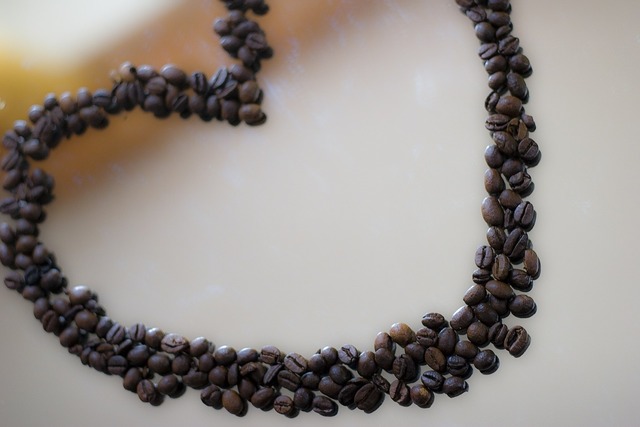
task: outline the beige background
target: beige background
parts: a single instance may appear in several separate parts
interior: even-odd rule
[[[475,247],[483,243],[485,227],[478,211],[483,196],[483,152],[490,139],[483,127],[486,79],[471,26],[452,1],[272,1],[271,13],[261,21],[277,54],[260,72],[269,122],[258,129],[176,119],[158,122],[137,111],[113,119],[109,129],[65,142],[43,166],[57,177],[57,197],[42,232],[43,240],[54,250],[72,283],[85,283],[98,292],[111,317],[127,325],[140,321],[191,337],[202,335],[237,348],[269,344],[310,356],[320,346],[350,344],[369,349],[377,332],[400,320],[416,327],[425,311],[454,312],[470,282]],[[330,421],[310,412],[293,420],[251,408],[244,419],[203,406],[196,391],[154,409],[123,389],[118,378],[97,374],[69,355],[33,319],[30,304],[5,289],[0,292],[0,423],[4,426],[221,425],[431,425],[444,426],[635,425],[638,347],[637,222],[640,145],[637,140],[640,51],[640,3],[634,0],[605,1],[514,1],[514,29],[534,67],[527,110],[536,118],[543,161],[533,172],[538,223],[531,235],[543,263],[543,275],[531,293],[540,307],[535,317],[521,321],[533,339],[531,349],[517,361],[500,351],[501,369],[492,376],[472,375],[469,393],[453,400],[439,395],[431,409],[401,408],[388,399],[374,415],[343,409]],[[214,0],[112,1],[108,6],[71,0],[53,2],[5,0],[0,5],[1,62],[0,100],[3,129],[49,92],[109,86],[109,72],[125,60],[159,66],[168,62],[210,73],[227,60],[210,30],[211,22],[224,12]]]

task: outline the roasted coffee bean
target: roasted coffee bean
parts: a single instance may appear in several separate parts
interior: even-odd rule
[[[488,22],[484,21],[476,24],[474,28],[476,36],[481,42],[492,42],[496,40],[496,32],[495,27]]]
[[[450,324],[453,329],[458,332],[463,332],[470,325],[474,318],[474,314],[472,308],[466,305],[459,308],[451,317]]]
[[[444,377],[439,372],[433,371],[426,371],[422,373],[420,380],[424,385],[424,386],[431,390],[438,393],[441,389],[444,382]]]
[[[489,327],[495,323],[499,320],[499,314],[488,301],[486,302],[482,302],[478,304],[473,307],[476,318]],[[489,298],[493,297],[489,294]]]
[[[140,344],[141,345],[136,345],[128,352],[126,357],[129,362],[132,366],[136,366],[140,367],[142,366],[146,366],[150,355],[150,351],[146,345]]]
[[[430,328],[425,327],[420,329],[416,332],[416,339],[419,344],[426,348],[430,347],[435,345],[437,341],[437,332]]]
[[[452,376],[445,379],[442,386],[442,391],[450,397],[454,397],[458,396],[463,393],[468,391],[468,385],[466,381],[462,378],[457,376]]]
[[[470,7],[465,13],[466,15],[472,22],[477,23],[484,21],[486,18],[486,12],[484,8],[477,6],[473,6],[475,7]]]
[[[434,400],[433,393],[425,386],[421,384],[416,384],[411,387],[410,391],[410,395],[411,399],[416,406],[423,408],[429,408],[432,404]]]
[[[211,347],[211,343],[206,338],[202,337],[198,337],[194,339],[189,343],[189,354],[194,357],[198,357],[209,351]]]
[[[381,368],[390,371],[394,360],[395,359],[394,352],[388,349],[384,348],[377,349],[374,354],[375,356],[375,363]]]
[[[161,344],[165,334],[161,329],[157,328],[151,328],[146,331],[145,338],[145,343],[149,348],[157,350],[161,349]]]
[[[467,337],[469,341],[477,346],[481,347],[486,345],[489,341],[488,334],[489,329],[483,322],[477,321],[468,326],[467,333]]]
[[[405,352],[416,364],[420,365],[424,364],[424,355],[426,347],[416,342],[408,344],[405,348]]]
[[[295,391],[299,386],[301,381],[300,376],[290,371],[284,369],[279,371],[277,375],[277,381],[280,386],[286,389],[291,391]]]
[[[210,385],[201,391],[200,397],[202,402],[207,406],[213,407],[219,410],[222,406],[222,390],[215,385]]]
[[[389,335],[394,342],[403,347],[411,342],[415,341],[415,333],[407,324],[403,323],[395,323],[390,327]]]
[[[320,373],[324,372],[327,368],[327,364],[324,359],[320,353],[316,353],[309,358],[308,363],[308,369],[312,372],[316,373]]]
[[[536,252],[532,249],[526,249],[524,252],[524,260],[523,262],[526,273],[533,279],[537,279],[540,274],[540,261],[538,257]]]
[[[478,54],[481,60],[487,60],[489,59],[497,54],[498,54],[498,45],[495,43],[483,43],[478,50]]]
[[[359,353],[355,346],[349,344],[341,347],[338,351],[338,358],[340,362],[352,368],[355,368],[357,361]]]
[[[501,97],[496,106],[496,112],[502,114],[512,117],[519,117],[522,109],[522,100],[515,96],[508,95]],[[503,83],[508,83],[508,77],[505,76]]]
[[[313,400],[312,407],[313,411],[321,415],[326,416],[334,416],[337,412],[338,409],[336,403],[332,400],[324,396],[315,396]]]
[[[287,369],[292,372],[296,374],[300,374],[304,373],[307,369],[307,361],[304,357],[297,353],[290,353],[285,356],[284,360],[284,364]]]
[[[486,292],[485,287],[479,284],[474,284],[467,290],[462,300],[468,305],[473,306],[480,303],[486,299]]]
[[[495,143],[495,147],[505,156],[510,157],[514,155],[517,151],[517,143],[514,137],[508,133],[503,130],[493,132],[492,137]],[[492,162],[489,166],[501,168],[506,158],[502,157],[503,158],[499,158],[500,161],[498,165],[498,159]],[[487,154],[485,151],[485,159],[489,165],[489,161],[487,158]],[[506,129],[506,123],[505,126]]]
[[[515,209],[522,201],[522,196],[510,189],[506,189],[500,194],[499,199],[500,204],[506,208],[511,209]]]
[[[116,323],[112,325],[105,337],[106,341],[112,344],[120,344],[126,337],[126,329],[121,325]]]
[[[353,376],[352,372],[344,365],[333,365],[329,370],[329,377],[337,384],[343,385],[347,383]]]
[[[321,378],[320,375],[314,372],[307,372],[301,376],[301,383],[300,381],[301,386],[308,388],[312,390],[317,390]]]
[[[496,280],[490,280],[485,286],[486,290],[497,298],[507,300],[513,297],[514,293],[511,287],[507,283]]]
[[[146,328],[144,324],[140,323],[137,323],[133,325],[128,329],[129,336],[133,341],[141,343],[144,342],[144,338],[146,333]]]
[[[501,169],[501,172],[507,179],[516,174],[524,171],[524,165],[521,160],[512,158],[505,160]]]
[[[259,353],[255,349],[251,348],[243,348],[237,352],[237,358],[236,360],[239,365],[243,365],[249,363],[258,361],[259,357]],[[207,347],[208,350],[208,344]]]
[[[185,385],[194,389],[200,389],[204,387],[208,384],[208,377],[207,373],[202,372],[196,369],[197,368],[193,368],[184,375],[182,377],[183,382]]]
[[[374,343],[374,350],[379,350],[377,349],[383,348],[391,350],[395,350],[395,343],[391,337],[387,332],[379,332],[376,336]]]
[[[438,335],[438,341],[437,346],[446,356],[453,354],[455,346],[458,340],[458,335],[453,328],[449,327],[441,330]]]
[[[505,339],[504,344],[505,349],[507,349],[512,356],[516,357],[520,357],[525,352],[528,347],[530,343],[530,337],[526,330],[521,326],[515,326],[509,330]]]
[[[160,69],[160,75],[169,83],[177,87],[183,87],[186,83],[187,77],[184,71],[183,71],[176,66],[172,64],[167,64]]]
[[[375,354],[370,351],[365,351],[367,352],[362,352],[359,356],[356,368],[359,375],[365,378],[369,378],[379,370],[379,369],[375,361]]]
[[[274,389],[270,387],[262,387],[256,391],[250,399],[250,401],[256,408],[261,409],[266,409],[272,405],[274,400],[276,396],[276,393]]]
[[[410,382],[414,381],[420,372],[419,368],[414,361],[408,354],[402,354],[395,358],[392,367],[392,372],[397,379]]]
[[[402,406],[409,406],[412,401],[409,388],[405,382],[399,380],[395,380],[390,387],[389,395],[391,399]]]
[[[336,363],[337,362],[339,357],[338,354],[338,350],[332,347],[326,346],[327,347],[323,347],[320,351],[320,354],[325,361],[327,367],[332,365]]]
[[[446,368],[446,357],[440,349],[436,347],[428,347],[425,352],[425,361],[428,366],[435,371],[440,373],[445,372]]]
[[[499,226],[503,224],[504,220],[504,212],[498,201],[496,197],[491,196],[485,198],[482,203],[481,211],[484,221],[490,226]]]
[[[208,374],[209,381],[214,384],[220,387],[227,387],[228,368],[224,366],[216,366],[212,368]],[[265,373],[265,384],[270,384],[272,381],[275,382],[275,376],[277,372],[275,373],[273,378],[269,378],[267,383],[266,378],[269,372]]]
[[[495,279],[501,281],[506,281],[510,275],[513,267],[508,257],[504,254],[498,254],[495,259],[492,269],[492,274]]]
[[[532,204],[527,201],[523,201],[518,205],[514,211],[514,219],[518,225],[526,231],[530,231],[533,227],[535,223],[536,213]]]
[[[519,142],[518,147],[518,153],[523,161],[529,166],[533,166],[537,165],[541,157],[541,153],[537,143],[533,139],[526,137]]]
[[[34,303],[34,307],[33,312],[36,319],[40,320],[44,314],[45,313],[51,309],[51,306],[47,297],[39,297]]]
[[[277,376],[280,371],[284,368],[284,364],[280,363],[276,363],[278,364],[271,365],[266,371],[263,378],[263,382],[266,384],[274,384],[277,380]],[[218,369],[222,367],[215,367],[214,370]],[[223,366],[222,368],[226,370]],[[226,380],[226,374],[225,377]]]
[[[507,84],[507,75],[502,71],[497,71],[489,76],[487,84],[491,89],[497,92],[502,92]],[[497,101],[500,102],[500,100]],[[497,103],[496,106],[497,108]]]
[[[444,316],[439,313],[426,313],[422,318],[422,322],[423,326],[427,327],[434,330],[434,331],[439,332],[443,328],[447,326],[448,324]]]
[[[15,261],[15,253],[13,248],[3,243],[4,244],[0,244],[0,262],[5,266],[10,267],[14,265]]]
[[[261,107],[257,104],[244,104],[239,108],[238,112],[238,116],[239,120],[244,121],[247,125],[256,126],[262,124],[266,121],[266,115],[262,112]]]
[[[276,347],[271,345],[267,345],[262,348],[260,354],[260,361],[269,365],[272,365],[279,362],[282,356],[280,350]]]
[[[150,380],[144,379],[138,383],[136,388],[138,396],[141,401],[149,403],[155,401],[158,395],[155,385]]]
[[[96,314],[88,310],[81,310],[75,315],[74,320],[78,327],[89,332],[93,332],[97,325],[99,320]]]
[[[70,348],[79,342],[80,338],[80,334],[78,328],[72,325],[63,329],[60,333],[59,338],[60,344],[64,347]]]
[[[139,383],[143,380],[143,376],[139,368],[129,368],[125,374],[123,378],[123,385],[125,389],[129,391],[136,392],[137,387]]]
[[[508,307],[508,299],[502,299],[498,298],[491,294],[489,294],[487,301],[488,305],[501,317],[507,317],[510,313]]]
[[[496,196],[500,194],[505,188],[505,183],[499,171],[491,168],[486,170],[484,176],[484,180],[485,190],[491,195]]]
[[[158,374],[163,375],[170,373],[171,369],[171,365],[172,363],[168,356],[163,354],[157,353],[149,356],[147,363],[148,368],[154,372]]]
[[[519,39],[511,35],[507,35],[507,36],[498,41],[498,52],[503,55],[507,56],[511,56],[517,54],[520,49],[519,43]]]
[[[230,413],[238,416],[242,415],[245,411],[245,402],[235,390],[231,390],[227,389],[222,392],[221,402],[224,408]],[[275,409],[275,403],[274,406]]]
[[[229,386],[233,386],[237,385],[240,378],[239,367],[237,363],[234,363],[228,366],[227,375],[227,383]]]
[[[478,352],[478,347],[469,341],[464,340],[460,341],[456,344],[455,351],[454,349],[455,354],[465,359],[469,360],[474,358]]]
[[[504,342],[506,338],[508,331],[508,327],[501,323],[495,323],[490,327],[489,332],[489,340],[496,348],[500,349],[504,348]]]
[[[532,276],[525,271],[521,269],[514,269],[511,273],[508,281],[511,286],[516,289],[525,292],[531,291],[533,284],[533,280]]]
[[[324,376],[320,381],[318,385],[318,390],[330,398],[337,399],[342,388],[342,386],[334,382],[329,376]]]
[[[529,244],[528,236],[525,230],[519,227],[517,227],[508,234],[504,244],[503,251],[510,259],[516,263],[523,259],[525,249],[527,249]]]
[[[158,392],[169,397],[174,398],[178,397],[184,392],[185,388],[184,384],[173,374],[169,374],[164,376],[158,381],[157,388]]]
[[[483,374],[490,374],[494,372],[498,369],[499,365],[499,359],[493,351],[489,349],[486,349],[479,352],[475,357],[473,361],[474,366]]]
[[[376,386],[371,383],[369,383],[362,386],[356,393],[354,398],[354,402],[358,408],[368,413],[372,412],[379,407],[382,402],[384,395]]]
[[[532,316],[536,313],[537,309],[536,305],[533,299],[527,295],[518,295],[509,301],[509,309],[514,316],[521,318],[527,318]]]

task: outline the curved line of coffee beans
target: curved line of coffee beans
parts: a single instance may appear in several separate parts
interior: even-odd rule
[[[372,413],[387,395],[399,405],[429,407],[439,392],[452,397],[466,392],[473,367],[485,375],[498,369],[499,359],[488,343],[518,358],[528,347],[531,338],[522,326],[507,327],[501,320],[507,316],[528,317],[536,312],[536,305],[526,293],[540,273],[540,263],[528,236],[537,216],[527,197],[534,187],[526,168],[537,165],[541,152],[528,134],[536,129],[533,119],[523,111],[529,95],[524,79],[532,69],[512,31],[509,0],[455,0],[473,23],[491,90],[485,104],[489,115],[485,124],[495,142],[486,149],[485,160],[489,167],[483,177],[488,195],[482,202],[482,216],[488,225],[487,242],[475,253],[474,285],[464,294],[464,305],[447,321],[441,314],[429,313],[422,318],[422,327],[415,331],[407,324],[397,323],[375,337],[373,350],[361,351],[351,345],[325,347],[308,358],[293,352],[285,354],[273,346],[236,350],[228,346],[215,347],[204,337],[190,339],[139,323],[128,328],[108,318],[95,293],[85,286],[70,287],[54,256],[38,238],[38,226],[45,218],[43,207],[53,199],[53,178],[41,169],[30,169],[29,160],[43,160],[64,138],[82,134],[89,128],[105,128],[109,116],[138,107],[161,119],[175,112],[185,118],[195,115],[204,120],[223,120],[233,124],[259,125],[267,119],[259,107],[263,95],[254,78],[262,60],[273,55],[258,24],[246,17],[247,10],[262,15],[269,9],[262,0],[224,0],[230,14],[213,25],[224,49],[242,63],[218,70],[210,79],[199,71],[189,75],[170,64],[157,71],[148,66],[123,65],[111,90],[79,90],[77,94],[47,95],[42,106],[31,107],[28,121],[19,121],[3,137],[6,153],[0,164],[6,173],[1,185],[12,194],[0,201],[0,211],[15,221],[0,225],[0,262],[11,269],[3,283],[34,303],[34,314],[45,329],[84,364],[106,374],[120,376],[125,389],[136,393],[142,401],[157,405],[166,397],[179,397],[187,386],[199,390],[204,404],[242,416],[250,404],[263,410],[270,409],[290,417],[306,410],[328,416],[335,415],[339,404]]]

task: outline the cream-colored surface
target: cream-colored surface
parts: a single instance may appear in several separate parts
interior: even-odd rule
[[[57,198],[42,231],[43,240],[54,250],[72,283],[85,283],[98,292],[111,317],[127,325],[137,322],[238,347],[272,344],[310,356],[320,346],[350,344],[369,349],[377,332],[400,320],[417,328],[422,314],[432,310],[452,314],[470,283],[475,247],[485,241],[479,208],[482,197],[483,149],[491,141],[483,126],[483,101],[488,90],[471,25],[452,1],[272,1],[271,13],[261,21],[277,54],[260,72],[269,121],[259,129],[173,118],[160,123],[138,111],[113,118],[110,128],[65,142],[43,166],[57,177]],[[533,63],[528,109],[539,125],[534,137],[543,149],[543,162],[533,170],[538,225],[530,235],[543,262],[543,275],[531,293],[540,308],[532,319],[506,318],[506,324],[523,323],[534,338],[529,351],[518,361],[500,351],[501,367],[493,376],[472,375],[469,393],[455,399],[438,395],[432,409],[401,408],[389,400],[373,416],[342,408],[334,420],[304,413],[295,421],[251,408],[243,420],[200,404],[197,391],[153,409],[122,388],[120,379],[96,373],[71,356],[32,318],[31,305],[9,290],[0,290],[0,423],[4,426],[208,425],[429,425],[446,426],[635,425],[638,347],[637,222],[640,146],[637,141],[640,51],[640,2],[615,1],[514,1],[515,32]],[[47,92],[109,86],[109,71],[125,60],[158,66],[171,61],[187,69],[212,71],[226,60],[210,30],[210,23],[224,12],[214,0],[146,2],[132,21],[122,6],[118,14],[76,16],[77,1],[57,0],[57,7],[40,14],[34,1],[2,2],[0,16],[16,28],[4,41],[14,49],[30,31],[28,25],[48,25],[46,50],[80,51],[86,61],[46,76],[47,63],[19,61],[47,54],[28,42],[23,52],[4,56],[0,97],[8,100],[12,87],[38,88],[39,95],[9,103],[0,112],[2,122],[25,116],[28,105],[39,102]],[[83,19],[93,20],[92,28],[68,39],[68,30]],[[15,67],[46,79],[23,82]],[[158,6],[166,12],[147,17]],[[85,47],[94,42],[95,56]]]

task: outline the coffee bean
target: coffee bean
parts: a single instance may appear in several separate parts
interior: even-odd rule
[[[422,318],[422,322],[423,326],[430,328],[437,332],[443,328],[447,326],[447,322],[443,315],[439,313],[426,313]]]
[[[511,273],[508,281],[511,286],[516,289],[525,292],[531,291],[533,284],[533,277],[525,271],[521,269],[514,269]]]
[[[426,371],[422,373],[420,380],[424,385],[424,386],[431,390],[438,393],[441,389],[444,382],[444,377],[439,372],[435,371]]]
[[[505,349],[507,349],[512,356],[516,357],[520,357],[525,352],[528,347],[530,343],[530,337],[526,330],[521,326],[515,326],[509,330],[505,339],[504,344]]]
[[[460,395],[468,391],[468,385],[466,381],[462,378],[457,376],[450,376],[444,380],[442,387],[442,391],[450,397],[455,397]]]
[[[389,335],[394,342],[403,347],[411,342],[415,341],[415,333],[407,324],[403,323],[395,323],[390,327]]]
[[[425,327],[420,329],[416,332],[416,339],[419,344],[426,348],[430,347],[435,345],[437,341],[437,332],[430,328]]]
[[[504,254],[500,254],[496,256],[494,263],[492,267],[492,274],[495,279],[499,281],[506,281],[509,277],[513,267],[508,257]]]
[[[490,341],[496,348],[500,349],[504,348],[504,342],[506,338],[508,331],[508,327],[501,323],[495,323],[490,327],[489,332],[489,337]]]
[[[343,346],[339,349],[337,354],[340,361],[342,363],[353,368],[354,368],[357,362],[358,357],[359,353],[355,346],[349,344]]]
[[[402,354],[396,357],[392,365],[392,372],[397,379],[405,381],[410,382],[414,381],[420,372],[419,368],[414,361],[408,354]]]
[[[284,364],[287,369],[292,372],[296,374],[300,374],[304,373],[307,369],[307,361],[304,357],[297,353],[290,353],[285,356],[284,360]]]
[[[99,320],[96,314],[88,310],[82,310],[77,313],[74,318],[76,325],[80,328],[89,332],[93,332],[97,325]]]
[[[395,359],[394,352],[386,348],[381,348],[376,350],[374,354],[375,358],[375,363],[381,368],[390,371],[394,360]]]
[[[499,320],[499,314],[488,301],[486,302],[482,302],[478,304],[473,307],[476,318],[489,327],[495,323]],[[489,294],[488,298],[492,298],[493,296]],[[500,301],[505,301],[504,299]]]
[[[184,385],[174,374],[169,374],[164,376],[158,381],[157,386],[157,391],[163,395],[168,396],[172,398],[176,398],[183,394],[185,389]],[[218,408],[222,406],[216,406]]]
[[[359,356],[356,368],[359,375],[365,378],[369,378],[378,371],[378,367],[375,361],[375,354],[370,351],[365,351],[367,352],[362,352]]]
[[[235,390],[231,390],[227,389],[222,392],[221,401],[223,406],[226,410],[232,414],[239,416],[244,413],[245,409],[245,402]],[[277,409],[274,403],[274,407],[277,411]]]
[[[342,386],[334,382],[329,376],[324,376],[320,381],[318,385],[318,390],[327,396],[331,398],[337,399],[342,388]]]
[[[324,396],[315,396],[312,403],[312,407],[313,411],[321,415],[326,416],[334,416],[337,412],[338,408],[334,401]]]
[[[526,249],[524,252],[524,261],[523,261],[525,272],[533,279],[537,279],[540,274],[541,265],[540,267],[540,261],[536,253],[533,249]]]
[[[526,231],[530,231],[534,226],[536,217],[536,213],[532,204],[527,201],[523,201],[518,205],[514,211],[514,219],[516,223]]]
[[[250,400],[252,404],[257,408],[262,409],[266,409],[273,404],[273,402],[276,396],[276,393],[274,389],[270,387],[262,387],[256,391],[253,395]]]
[[[272,365],[280,361],[281,353],[279,349],[275,346],[267,345],[262,348],[260,354],[260,361],[267,364]]]
[[[481,22],[485,20],[487,15],[485,9],[479,6],[473,6],[475,7],[470,7],[465,13],[466,15],[472,22],[477,23]]]
[[[278,372],[277,377],[277,383],[282,387],[286,389],[291,391],[295,391],[299,386],[301,381],[300,376],[288,370],[284,369]]]
[[[502,208],[499,203],[497,198],[493,196],[489,196],[484,199],[482,203],[481,211],[484,221],[490,226],[498,226],[503,224],[504,220],[504,212]]]
[[[477,346],[482,347],[488,344],[489,340],[488,335],[489,329],[483,322],[477,321],[468,326],[467,333],[467,337],[469,341]]]
[[[157,350],[161,349],[161,344],[165,334],[161,329],[157,328],[151,328],[146,331],[145,338],[145,343],[149,348]]]
[[[494,372],[498,369],[499,365],[499,359],[491,349],[486,349],[479,352],[476,356],[473,361],[475,367],[483,374],[490,374]]]
[[[125,389],[129,391],[136,392],[138,384],[143,380],[143,376],[139,368],[129,368],[123,378],[123,385]]]
[[[518,153],[527,166],[533,167],[539,163],[541,157],[541,153],[537,143],[532,139],[527,137],[521,140],[518,145]]]
[[[516,295],[513,299],[509,301],[509,309],[514,316],[521,318],[527,318],[532,316],[536,313],[537,309],[536,305],[533,299],[527,295]]]
[[[507,283],[496,280],[490,280],[485,286],[486,290],[497,298],[507,300],[513,297],[514,293],[511,287]]]
[[[480,303],[485,300],[486,296],[486,292],[485,287],[479,284],[474,284],[466,291],[463,300],[467,305],[472,306]]]
[[[476,36],[481,42],[491,42],[495,41],[496,37],[496,32],[495,27],[488,22],[484,21],[477,23],[474,28]]]
[[[201,391],[200,397],[202,402],[207,406],[213,407],[219,410],[222,406],[222,392],[220,388],[215,385],[210,385]]]
[[[410,395],[411,399],[416,406],[423,408],[429,408],[432,404],[434,400],[433,393],[425,386],[421,384],[416,384],[411,387],[410,391]]]
[[[523,258],[525,249],[527,249],[529,244],[528,236],[525,230],[520,227],[516,228],[508,234],[504,244],[503,250],[506,255],[513,261],[517,263]]]
[[[499,53],[503,55],[508,56],[514,55],[519,52],[520,47],[518,38],[510,35],[509,35],[498,41],[498,49]]]
[[[161,341],[161,349],[165,352],[171,354],[177,354],[183,351],[186,351],[189,347],[189,341],[184,337],[174,333],[170,333],[165,335]]]
[[[463,332],[470,325],[474,318],[474,314],[472,308],[466,305],[459,308],[451,317],[450,324],[453,329],[458,332]]]
[[[428,347],[425,352],[425,361],[428,366],[435,371],[440,373],[445,372],[446,368],[446,357],[440,349],[436,347]]]
[[[402,406],[409,406],[412,401],[409,388],[405,382],[398,380],[396,380],[391,384],[389,394],[392,400],[396,402]]]
[[[362,410],[369,414],[379,407],[382,402],[384,395],[376,386],[371,383],[369,383],[362,386],[356,393],[354,399],[357,408]]]
[[[329,370],[329,376],[336,384],[343,385],[347,383],[353,376],[352,372],[344,365],[333,365]]]
[[[463,340],[457,343],[454,351],[456,355],[457,355],[467,360],[473,359],[479,351],[476,345],[475,345],[469,341]]]

